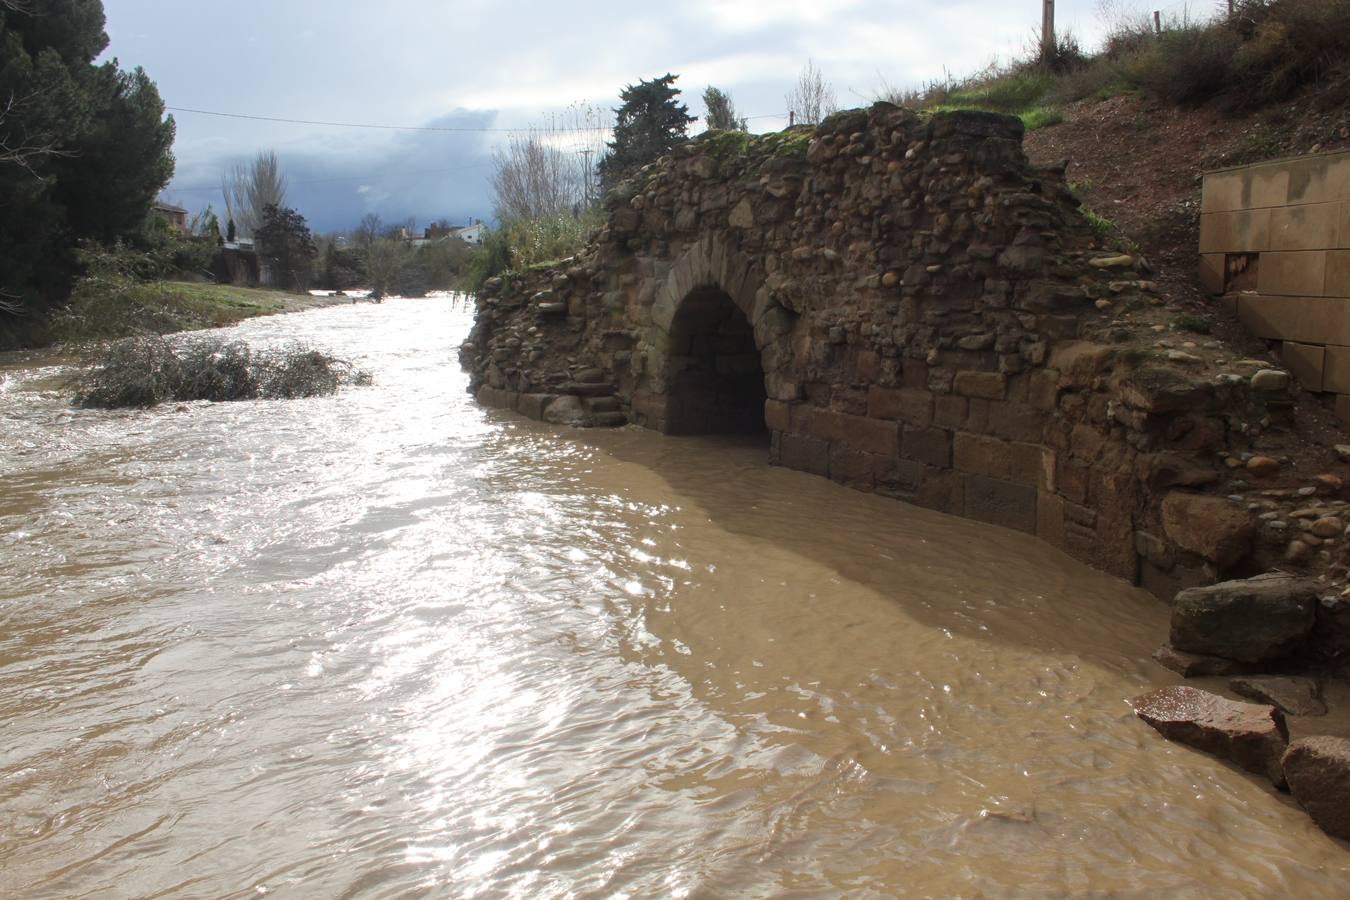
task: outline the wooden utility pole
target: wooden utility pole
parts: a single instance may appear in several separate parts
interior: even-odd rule
[[[1056,55],[1057,45],[1055,30],[1055,0],[1042,0],[1043,6],[1043,11],[1041,31],[1041,62],[1048,65],[1053,61]]]

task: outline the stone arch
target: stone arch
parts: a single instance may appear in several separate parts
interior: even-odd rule
[[[668,434],[767,431],[765,403],[796,385],[789,372],[792,355],[788,337],[797,317],[772,301],[760,262],[753,261],[713,233],[690,245],[671,265],[657,287],[650,312],[651,329],[647,362],[648,388],[658,400],[658,410],[649,424]]]
[[[767,394],[760,353],[750,321],[728,293],[715,284],[694,287],[678,306],[667,335],[664,386],[664,431],[669,434],[744,433],[766,432],[765,405]]]
[[[767,292],[762,290],[763,278],[761,267],[714,235],[707,235],[686,249],[675,261],[657,289],[651,311],[652,324],[667,336],[680,306],[693,290],[701,287],[716,286],[724,292],[753,327],[766,304]]]

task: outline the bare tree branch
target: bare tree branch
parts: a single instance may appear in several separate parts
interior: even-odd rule
[[[788,109],[794,116],[797,124],[818,124],[826,117],[838,110],[835,94],[831,85],[825,81],[821,70],[815,66],[814,61],[809,58],[797,81],[786,97]]]
[[[16,317],[20,316],[24,313],[24,309],[18,297],[9,293],[4,291],[0,291],[0,314]]]
[[[25,135],[16,138],[5,126],[12,127],[16,119],[21,120],[19,113],[24,105],[41,94],[40,90],[21,98],[17,97],[12,93],[0,107],[0,165],[17,165],[35,177],[40,177],[33,166],[38,160],[52,156],[71,157],[73,152],[59,150],[54,140],[35,140]],[[8,4],[19,0],[0,0],[0,4]]]
[[[233,221],[240,236],[253,237],[262,223],[263,213],[268,205],[285,208],[287,188],[285,176],[281,171],[278,157],[274,150],[259,151],[251,162],[237,163],[222,176],[222,189],[228,218]]]

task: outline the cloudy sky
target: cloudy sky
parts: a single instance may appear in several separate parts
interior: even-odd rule
[[[111,55],[148,71],[177,119],[177,175],[165,195],[194,211],[219,200],[221,171],[263,148],[275,148],[291,184],[290,200],[319,231],[350,227],[369,211],[395,222],[414,216],[421,225],[445,216],[455,222],[490,217],[490,153],[513,130],[556,118],[572,104],[615,106],[622,85],[673,71],[693,115],[704,113],[699,96],[709,83],[728,91],[755,132],[775,130],[786,125],[785,95],[808,57],[814,60],[834,89],[841,107],[866,105],[888,88],[909,88],[1022,52],[1040,18],[1039,0],[950,0],[941,3],[904,0],[689,0],[676,4],[522,2],[518,0],[235,0],[231,4],[202,0],[104,0]],[[1100,36],[1098,0],[1058,0],[1058,20],[1090,45]],[[290,124],[214,116],[185,110],[372,126],[408,126],[419,130]]]

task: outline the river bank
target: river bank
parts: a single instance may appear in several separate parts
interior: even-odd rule
[[[315,295],[311,293],[186,281],[157,281],[79,299],[50,322],[33,324],[0,337],[0,352],[39,350],[57,344],[107,340],[146,334],[165,334],[230,326],[255,317],[295,312],[355,302],[360,297]]]

